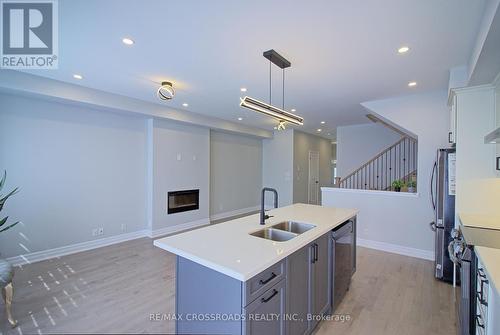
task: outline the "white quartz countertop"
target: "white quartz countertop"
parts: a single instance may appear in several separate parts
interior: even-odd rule
[[[304,204],[295,204],[289,206],[271,210],[265,213],[275,216],[266,221],[266,226],[259,225],[259,214],[252,215],[218,224],[205,227],[155,240],[153,245],[234,278],[242,281],[246,281],[344,222],[353,217],[359,212],[355,209],[335,208]],[[317,226],[285,242],[277,242],[249,235],[254,232],[281,222],[283,221],[292,221],[309,223]]]
[[[485,247],[477,247],[476,245],[475,250],[476,254],[480,260],[489,279],[491,284],[493,285],[495,289],[497,294],[500,295],[500,249],[491,248]]]
[[[459,217],[462,224],[467,227],[487,229],[500,230],[500,216],[496,215],[476,214],[463,213],[459,213]]]

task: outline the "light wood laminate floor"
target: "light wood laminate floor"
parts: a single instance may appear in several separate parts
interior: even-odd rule
[[[13,312],[20,325],[15,329],[10,329],[5,318],[4,306],[0,303],[0,334],[67,333],[174,333],[173,321],[150,321],[151,313],[174,313],[175,299],[175,256],[154,246],[151,239],[144,238],[124,243],[41,262],[17,268],[14,280],[15,291]],[[358,269],[353,278],[350,290],[336,312],[350,317],[350,321],[322,321],[315,334],[456,334],[456,323],[453,287],[433,279],[433,262],[362,248],[358,249]]]

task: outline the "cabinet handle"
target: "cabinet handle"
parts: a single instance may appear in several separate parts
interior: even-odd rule
[[[489,281],[482,278],[486,278],[480,275],[480,290],[481,291],[477,292],[479,301],[481,305],[488,306],[488,302],[484,299],[484,284],[489,284]]]
[[[451,136],[452,136],[452,132],[449,132],[448,135],[448,142],[451,143],[452,143]]]
[[[267,298],[261,298],[261,302],[264,303],[265,303],[269,302],[272,298],[278,294],[278,291],[275,289],[273,289],[273,291],[272,295]]]
[[[311,247],[311,253],[312,257],[311,262],[312,263],[314,264],[316,260],[315,255],[315,244],[312,244]]]
[[[485,328],[484,321],[483,323],[479,322],[483,320],[482,319],[480,315],[476,315],[476,320],[477,326],[484,329]]]
[[[315,246],[315,262],[318,261],[318,244],[313,245]]]
[[[274,272],[272,272],[269,278],[265,280],[260,280],[259,283],[260,285],[264,285],[271,281],[273,279],[277,276]]]

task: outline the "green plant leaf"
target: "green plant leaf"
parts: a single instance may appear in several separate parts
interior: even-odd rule
[[[0,233],[5,231],[13,227],[19,223],[19,222],[20,221],[16,222],[10,225],[5,228],[0,229]]]
[[[1,191],[5,183],[6,177],[6,171],[4,171],[4,174],[1,180],[0,181],[0,191]]]
[[[4,197],[0,199],[0,211],[2,210],[4,205],[8,198],[16,193],[17,193],[18,189],[19,188],[16,188],[13,190]]]

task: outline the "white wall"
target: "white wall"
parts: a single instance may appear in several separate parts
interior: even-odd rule
[[[378,123],[365,124],[339,127],[337,129],[337,176],[344,177],[358,168],[378,154],[399,140],[402,136],[396,132]]]
[[[323,191],[323,205],[356,208],[360,209],[358,236],[365,241],[369,241],[373,244],[395,246],[399,249],[421,257],[428,258],[432,256],[434,245],[434,236],[429,227],[429,223],[434,220],[434,214],[429,199],[429,193],[430,175],[437,149],[441,147],[447,147],[447,135],[449,123],[449,114],[447,108],[447,91],[435,92],[367,102],[362,105],[382,117],[389,120],[414,133],[418,136],[419,149],[418,154],[418,194],[412,194],[380,192],[357,190],[345,190],[331,189]]]
[[[179,124],[163,120],[154,119],[153,124],[153,159],[152,174],[153,178],[152,213],[152,225],[153,231],[170,228],[177,225],[195,222],[201,224],[209,222],[209,182],[210,178],[209,161],[210,140],[208,128]],[[200,208],[196,210],[171,214],[167,214],[167,195],[169,191],[185,190],[200,189]]]
[[[36,99],[0,94],[0,171],[7,170],[8,176],[5,191],[19,185],[20,191],[8,201],[1,214],[10,215],[10,221],[19,220],[24,223],[0,235],[0,253],[5,257],[53,248],[95,239],[91,234],[93,228],[104,227],[104,235],[99,237],[107,237],[125,232],[121,229],[123,223],[126,233],[144,229],[146,221],[145,209],[146,151],[145,123],[143,119],[90,110]]]
[[[308,203],[308,188],[309,166],[309,151],[318,151],[320,156],[319,177],[319,181],[320,187],[332,185],[332,170],[331,166],[332,152],[332,145],[330,140],[317,136],[294,130],[294,148],[293,167],[294,171],[293,194],[293,203]]]
[[[214,131],[210,132],[210,173],[211,177],[210,184],[210,217],[230,216],[234,214],[256,209],[260,203],[260,192],[262,188],[262,140],[258,138]]]
[[[293,203],[293,152],[294,148],[293,141],[293,129],[288,129],[285,131],[276,131],[273,139],[263,139],[263,179],[262,186],[276,188],[279,194],[279,208]],[[272,204],[271,196],[265,201],[268,205]]]

